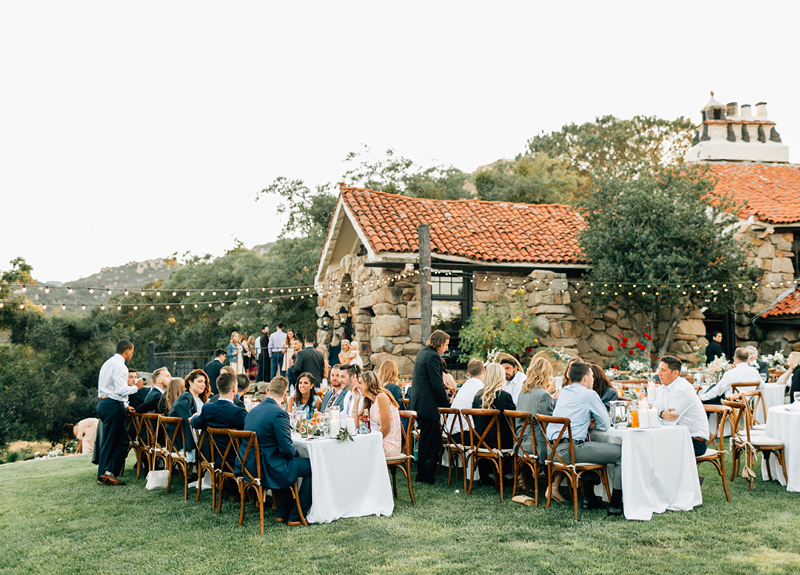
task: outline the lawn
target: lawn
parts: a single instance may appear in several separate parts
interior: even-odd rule
[[[732,503],[725,501],[721,483],[710,464],[702,465],[704,504],[692,512],[668,512],[644,523],[606,517],[605,511],[582,511],[579,522],[573,521],[571,504],[554,504],[549,510],[502,501],[492,488],[477,486],[470,497],[446,486],[446,472],[435,486],[415,485],[416,506],[410,504],[404,480],[398,480],[400,493],[393,516],[349,519],[299,529],[275,525],[268,514],[265,536],[258,535],[258,516],[248,504],[244,526],[237,528],[238,504],[224,502],[220,517],[211,512],[210,491],[204,491],[198,504],[194,502],[194,489],[185,503],[180,487],[168,495],[164,491],[146,492],[143,478],[135,482],[130,471],[126,472],[127,487],[98,487],[95,482],[96,469],[87,455],[0,465],[0,573],[49,574],[145,574],[350,573],[441,573],[706,574],[800,573],[800,494],[788,493],[776,483],[765,484],[759,478],[752,493],[740,477],[731,486]]]

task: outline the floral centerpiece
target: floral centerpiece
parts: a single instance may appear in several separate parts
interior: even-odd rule
[[[763,362],[767,364],[768,368],[772,369],[777,368],[785,368],[787,361],[783,354],[779,351],[772,354],[765,355],[761,355],[759,359]]]
[[[647,346],[639,342],[631,343],[629,339],[621,334],[619,334],[619,342],[616,348],[610,344],[607,351],[614,352],[606,362],[606,367],[621,372],[631,372],[635,374],[640,374],[648,372],[650,367],[650,358],[647,352]],[[645,338],[651,340],[650,334],[645,334]]]
[[[707,364],[703,372],[711,378],[717,380],[728,370],[732,367],[731,363],[727,359],[724,354],[717,357],[711,362]]]

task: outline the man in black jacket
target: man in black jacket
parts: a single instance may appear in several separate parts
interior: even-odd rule
[[[322,353],[315,349],[313,345],[315,340],[313,334],[310,334],[305,337],[305,348],[299,351],[296,356],[293,367],[294,373],[298,376],[302,373],[308,372],[314,377],[315,385],[319,386],[324,376],[324,359]]]
[[[417,422],[420,433],[418,445],[417,474],[416,481],[432,484],[435,482],[434,472],[436,468],[441,442],[441,433],[438,408],[450,406],[442,375],[442,361],[441,354],[446,351],[449,343],[449,335],[438,329],[432,333],[427,343],[416,356],[411,387],[409,408],[417,413]]]
[[[717,331],[712,333],[711,337],[712,341],[708,344],[705,352],[707,364],[712,362],[717,357],[724,356],[723,350],[721,345],[722,337],[721,332]]]
[[[202,368],[208,377],[212,394],[217,394],[218,392],[216,384],[216,381],[219,376],[225,360],[227,356],[227,351],[221,348],[217,348],[214,353],[214,359],[208,363]]]

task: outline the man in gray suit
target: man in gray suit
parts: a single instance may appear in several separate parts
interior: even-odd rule
[[[321,410],[323,412],[331,407],[342,407],[347,390],[343,386],[340,369],[341,365],[337,364],[330,369],[329,377],[331,388],[325,394],[322,400]]]

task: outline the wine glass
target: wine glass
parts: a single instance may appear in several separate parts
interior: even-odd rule
[[[768,374],[762,373],[760,373],[760,378],[762,382],[762,384],[766,384],[767,380]]]

